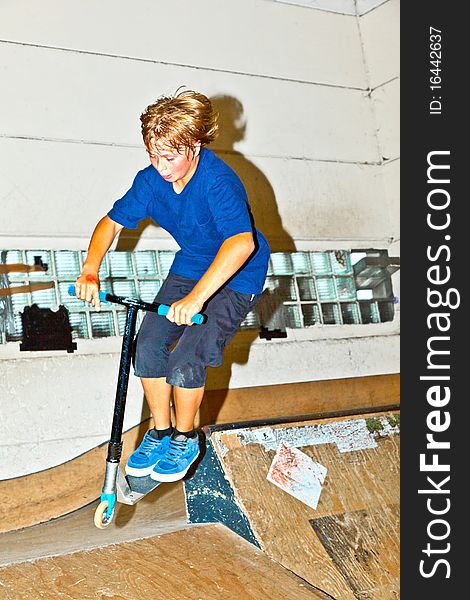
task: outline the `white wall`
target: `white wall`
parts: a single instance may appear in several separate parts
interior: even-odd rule
[[[400,144],[399,133],[400,129],[399,110],[400,61],[399,50],[399,0],[389,0],[382,3],[359,18],[360,33],[363,44],[366,68],[369,80],[370,91],[376,123],[376,135],[382,164],[380,168],[388,205],[388,230],[393,239],[399,239],[399,174]]]
[[[159,0],[112,1],[4,0],[0,6],[0,67],[2,90],[0,97],[0,248],[85,248],[95,223],[129,186],[136,171],[147,164],[140,137],[138,116],[148,103],[184,84],[217,99],[225,127],[213,148],[238,171],[245,182],[258,226],[269,238],[272,248],[325,249],[364,247],[397,248],[398,228],[398,1],[377,1],[323,0],[306,4],[263,0],[176,0],[170,3]],[[0,347],[0,374],[6,383],[0,395],[6,434],[0,444],[8,468],[0,477],[12,477],[58,464],[107,439],[120,340],[112,340],[79,342],[79,352],[71,356],[19,353],[17,344]],[[229,386],[238,387],[395,372],[398,368],[398,320],[379,326],[316,328],[305,332],[291,331],[287,342],[255,342],[248,363],[234,363]],[[126,425],[130,427],[141,419],[142,396],[138,382],[133,380],[129,395]],[[157,227],[147,227],[136,247],[175,247],[171,239]],[[242,140],[235,122],[240,105],[247,129]],[[224,379],[224,366],[211,381],[214,388]],[[83,392],[83,372],[87,372],[90,392]],[[34,453],[34,464],[27,460]]]

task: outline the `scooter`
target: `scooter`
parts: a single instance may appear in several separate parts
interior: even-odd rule
[[[138,310],[150,311],[162,316],[167,314],[170,306],[162,304],[151,304],[138,299],[121,297],[105,292],[99,291],[100,302],[109,302],[124,305],[127,310],[122,346],[121,355],[110,440],[109,439],[104,482],[99,504],[96,509],[94,517],[94,523],[97,528],[103,529],[109,526],[113,519],[115,510],[116,501],[132,506],[157,487],[161,483],[151,479],[150,475],[142,477],[125,476],[119,466],[123,448],[122,433],[129,376]],[[202,314],[197,314],[192,317],[192,322],[196,324],[203,324],[207,318]],[[70,285],[68,289],[69,295],[75,296],[75,285]]]

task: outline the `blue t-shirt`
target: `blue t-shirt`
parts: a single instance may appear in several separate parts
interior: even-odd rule
[[[267,271],[270,251],[266,238],[255,228],[244,186],[235,172],[209,149],[202,148],[197,169],[181,193],[175,193],[171,182],[165,181],[152,165],[138,172],[131,188],[122,198],[116,201],[108,215],[112,220],[130,229],[135,229],[141,220],[150,217],[160,226],[172,235],[180,247],[169,271],[182,276],[199,280],[212,263],[224,240],[232,236],[245,232],[252,232],[256,249],[248,260],[227,283],[228,287],[242,293],[257,294],[262,292]]]

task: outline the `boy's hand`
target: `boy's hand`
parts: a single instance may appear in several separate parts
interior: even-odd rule
[[[193,316],[201,311],[205,301],[192,291],[190,294],[178,301],[172,304],[166,316],[167,319],[179,325],[186,325],[191,326],[194,324],[191,320]]]
[[[76,297],[90,303],[95,307],[96,311],[100,311],[100,300],[99,295],[100,283],[98,275],[89,273],[87,274],[82,273],[77,279],[75,285]]]

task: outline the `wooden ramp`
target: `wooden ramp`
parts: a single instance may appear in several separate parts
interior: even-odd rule
[[[209,428],[206,457],[193,478],[185,482],[186,501],[191,523],[219,520],[263,550],[269,556],[319,589],[340,600],[360,599],[391,600],[399,597],[399,415],[396,410],[363,415],[306,421],[289,424],[272,424],[253,427]]]
[[[0,534],[0,567],[16,563],[86,550],[92,550],[96,548],[174,532],[193,526],[188,524],[182,482],[162,485],[135,505],[117,504],[116,513],[113,523],[107,528],[102,530],[95,528],[93,521],[98,500],[66,516],[32,527]]]
[[[94,502],[66,516],[36,526],[0,534],[0,595],[1,599],[46,598],[111,598],[127,600],[152,598],[161,593],[170,600],[226,598],[281,599],[392,600],[398,598],[398,575],[399,417],[396,409],[361,415],[346,415],[288,423],[234,424],[209,428],[205,455],[192,477],[181,483],[163,485],[135,506],[119,505],[114,523],[104,531],[93,527]],[[308,484],[308,478],[297,477],[295,452],[315,464],[316,507],[306,505],[301,484]],[[272,463],[280,447],[284,452],[284,462]]]
[[[0,481],[0,492],[2,499],[0,507],[0,533],[16,530],[42,523],[72,512],[90,503],[100,495],[103,481],[107,451],[107,444],[103,444],[80,456],[55,467],[33,474],[8,480]],[[123,465],[148,429],[148,421],[133,428],[124,434]]]
[[[59,598],[80,600],[102,598],[133,600],[164,598],[171,600],[215,600],[240,598],[258,600],[269,598],[281,598],[285,600],[328,600],[328,596],[307,583],[265,555],[259,550],[220,524],[215,524],[185,530],[148,539],[26,563],[14,565],[0,569],[1,598],[5,600],[17,600],[23,598]]]
[[[250,419],[261,419],[267,415],[280,417],[327,410],[331,407],[335,409],[357,409],[362,406],[372,407],[381,405],[386,401],[397,401],[399,392],[399,376],[388,375],[259,387],[229,390],[207,390],[199,419],[201,423],[222,423]],[[12,479],[0,481],[0,533],[21,529],[60,517],[87,505],[98,497],[102,489],[107,444],[103,444],[77,457],[53,468],[36,473]],[[139,443],[151,423],[147,420],[124,434],[123,464]]]

